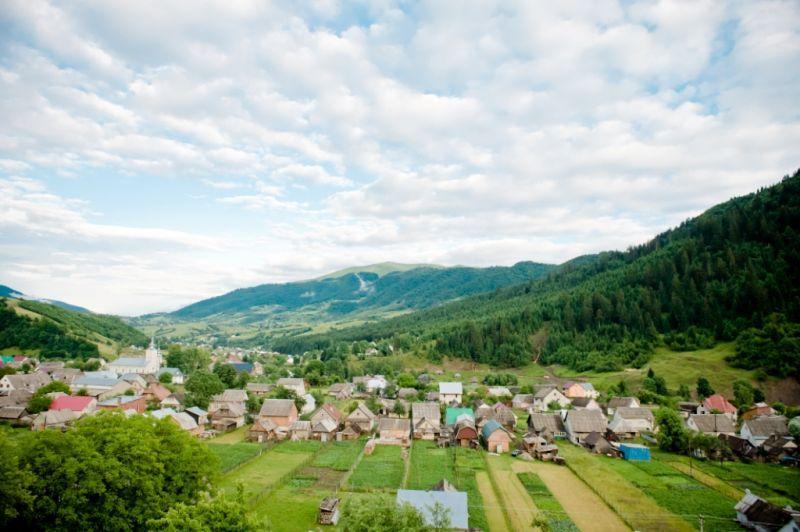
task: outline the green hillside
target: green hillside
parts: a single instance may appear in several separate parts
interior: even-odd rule
[[[440,269],[445,267],[433,264],[410,264],[391,262],[384,262],[375,264],[363,266],[356,266],[340,270],[330,273],[318,278],[318,280],[331,279],[344,276],[350,274],[366,272],[375,274],[379,276],[383,276],[395,272],[403,272],[420,268],[427,268]]]
[[[385,321],[319,335],[307,335],[275,341],[274,347],[291,352],[329,345],[341,340],[374,339],[405,332],[434,343],[436,353],[501,366],[520,366],[535,360],[547,364],[558,363],[576,370],[613,370],[645,364],[662,342],[674,349],[693,350],[736,339],[740,333],[754,327],[756,332],[769,323],[800,323],[800,172],[769,188],[723,203],[640,246],[621,252],[609,252],[572,261],[556,269],[544,278]],[[785,331],[786,338],[756,337],[759,342],[783,346],[767,351],[774,355],[761,359],[738,352],[732,360],[747,368],[761,367],[776,375],[798,375],[800,364],[799,341],[790,335],[798,329],[787,326],[769,329]]]
[[[27,351],[36,351],[43,358],[80,358],[84,359],[102,354],[112,354],[122,348],[132,345],[145,346],[148,340],[143,333],[122,322],[118,317],[71,311],[63,308],[36,301],[0,299],[0,349],[15,348]]]

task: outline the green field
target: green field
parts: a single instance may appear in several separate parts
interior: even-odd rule
[[[411,454],[411,466],[406,487],[408,489],[427,490],[443,479],[454,482],[454,464],[453,459],[455,455],[452,449],[438,447],[434,442],[415,440]]]
[[[244,443],[228,444],[210,443],[206,446],[220,459],[220,471],[224,473],[229,471],[241,464],[257,456],[262,450],[262,445],[255,443]]]
[[[403,477],[405,464],[401,456],[402,451],[401,447],[392,445],[377,445],[372,454],[364,457],[354,471],[348,482],[349,487],[359,490],[389,489],[394,490],[400,487]]]
[[[538,509],[545,514],[551,530],[555,532],[576,532],[579,530],[572,522],[566,514],[562,506],[538,476],[534,473],[518,473],[518,477],[530,495]]]
[[[323,448],[316,456],[312,464],[314,467],[324,467],[339,471],[348,471],[363,448],[365,443],[362,439],[350,441],[335,442]]]

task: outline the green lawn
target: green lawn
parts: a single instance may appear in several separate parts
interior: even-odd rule
[[[389,489],[394,490],[400,487],[404,472],[404,462],[401,456],[402,450],[400,446],[388,445],[377,445],[372,454],[363,458],[349,479],[348,483],[351,488],[363,490],[380,489]]]
[[[551,530],[555,532],[578,532],[578,529],[567,515],[563,508],[547,487],[535,473],[518,473],[517,475],[525,488],[531,496],[537,508],[546,515]]]
[[[455,453],[456,459],[456,465],[453,473],[455,486],[468,494],[469,516],[469,526],[488,531],[488,522],[483,505],[483,500],[480,494],[475,476],[477,471],[486,471],[486,465],[482,451],[461,448],[449,448],[449,452]]]
[[[427,490],[443,479],[454,482],[454,466],[453,459],[455,454],[451,448],[439,448],[434,442],[415,440],[411,455],[411,466],[406,489]]]
[[[227,472],[246,461],[256,456],[261,452],[262,448],[261,444],[251,443],[221,444],[211,443],[207,446],[220,460],[220,471],[223,473]]]
[[[276,490],[257,502],[253,510],[254,515],[259,518],[266,517],[269,521],[271,531],[278,532],[284,531],[291,532],[302,530],[311,530],[315,527],[317,516],[318,506],[326,494],[312,490],[302,490],[287,486]]]
[[[366,443],[362,440],[354,440],[350,441],[334,442],[325,447],[318,453],[313,462],[312,465],[316,467],[325,467],[340,471],[348,471]]]

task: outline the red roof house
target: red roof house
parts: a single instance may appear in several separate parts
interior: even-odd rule
[[[74,396],[64,395],[53,400],[50,406],[50,410],[58,411],[63,410],[71,410],[78,414],[86,414],[94,411],[97,403],[96,399],[94,397],[86,396]]]
[[[715,394],[703,400],[703,405],[709,412],[714,411],[725,414],[730,414],[735,417],[738,411],[736,407],[729,402],[721,394]]]

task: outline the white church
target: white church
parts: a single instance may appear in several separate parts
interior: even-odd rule
[[[151,343],[145,351],[145,357],[121,357],[109,363],[106,368],[115,372],[121,375],[129,373],[142,374],[153,374],[157,373],[163,361],[161,351],[157,348],[153,339],[151,339]]]

